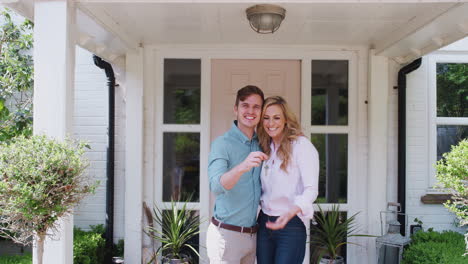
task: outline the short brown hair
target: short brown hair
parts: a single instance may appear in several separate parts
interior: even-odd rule
[[[252,85],[248,85],[238,90],[235,103],[235,106],[238,106],[239,102],[239,101],[243,101],[248,97],[253,94],[256,94],[260,96],[262,100],[262,104],[264,100],[264,94],[262,90],[256,86]]]

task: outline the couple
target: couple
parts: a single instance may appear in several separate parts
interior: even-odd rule
[[[250,85],[238,90],[234,109],[237,119],[232,125],[231,129],[212,143],[208,170],[210,189],[216,196],[214,214],[207,232],[207,246],[210,263],[237,264],[253,264],[256,258],[258,264],[302,263],[305,255],[306,235],[305,222],[313,217],[313,204],[318,194],[318,178],[319,168],[318,153],[312,144],[302,133],[296,117],[290,110],[285,100],[278,96],[269,97],[265,101],[263,93],[258,87]],[[259,203],[262,207],[257,220],[257,212]]]

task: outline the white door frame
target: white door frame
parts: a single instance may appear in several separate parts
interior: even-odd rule
[[[147,77],[147,83],[155,83],[154,104],[147,107],[154,107],[154,129],[153,134],[155,139],[154,156],[154,175],[162,176],[162,140],[163,132],[200,132],[200,203],[190,203],[190,207],[200,211],[200,215],[205,220],[200,227],[202,231],[207,229],[208,221],[211,214],[208,178],[201,175],[207,175],[207,164],[210,145],[211,79],[211,59],[284,59],[301,61],[301,124],[305,133],[309,138],[311,133],[348,133],[348,204],[341,204],[340,209],[349,213],[353,213],[366,208],[366,197],[359,193],[367,189],[365,185],[367,176],[366,166],[359,172],[357,164],[362,164],[365,157],[366,147],[359,147],[358,138],[366,135],[358,131],[358,99],[365,98],[366,94],[360,94],[363,90],[358,88],[366,85],[366,75],[361,72],[366,70],[357,67],[366,67],[367,51],[366,47],[298,47],[294,48],[290,46],[282,47],[278,46],[274,47],[242,46],[235,48],[224,46],[209,47],[191,46],[149,46],[152,56],[146,59],[155,61],[154,74]],[[201,59],[201,108],[200,125],[163,125],[163,94],[164,90],[163,65],[165,58],[182,59]],[[348,126],[311,126],[311,60],[349,60],[349,73]],[[162,204],[162,177],[155,177],[152,201],[157,204]],[[359,255],[357,247],[348,247],[348,256]],[[201,249],[205,247],[206,233],[202,232],[200,238]],[[364,217],[357,217],[362,227],[368,226]],[[309,248],[308,245],[304,263],[309,263]],[[360,126],[367,126],[366,120],[359,120]],[[321,204],[322,208],[326,209],[330,208],[332,204]],[[202,259],[206,259],[206,251],[202,250]],[[357,263],[357,260],[353,260],[348,263]]]

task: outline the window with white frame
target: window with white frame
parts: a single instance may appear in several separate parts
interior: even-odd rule
[[[158,161],[158,168],[163,169],[158,173],[163,177],[157,177],[157,185],[159,189],[156,194],[155,200],[157,204],[162,204],[164,208],[170,208],[172,200],[179,208],[187,202],[189,210],[198,217],[200,216],[200,189],[201,161],[200,157],[201,147],[201,59],[169,58],[164,58],[162,62],[163,66],[162,102],[163,108],[158,119],[158,133],[159,141],[157,153],[162,153]],[[199,251],[200,239],[198,235],[188,242]],[[198,264],[198,258],[191,250],[182,252],[191,256],[194,262]]]
[[[462,140],[468,138],[468,55],[434,55],[430,65],[430,87],[432,88],[430,92],[430,99],[431,103],[429,108],[430,118],[430,136],[431,156],[429,160],[432,165],[442,158],[443,154],[449,152],[452,146],[456,145]],[[432,171],[431,183],[432,187],[436,183],[435,176],[435,169],[431,167]]]
[[[319,153],[320,160],[319,185],[319,193],[316,202],[322,205],[325,209],[331,208],[326,205],[335,204],[347,205],[349,201],[348,196],[348,188],[349,176],[348,171],[349,137],[351,122],[349,117],[350,103],[350,59],[338,59],[334,60],[326,59],[315,59],[311,61],[311,119],[308,128],[310,132],[311,140]],[[320,249],[311,244],[310,251],[310,258],[311,262],[318,261],[323,253]],[[340,222],[347,218],[348,212],[341,207]],[[346,258],[346,246],[340,250],[340,255]],[[311,229],[310,237],[318,236]]]

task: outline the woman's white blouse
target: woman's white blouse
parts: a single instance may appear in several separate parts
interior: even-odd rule
[[[288,212],[293,205],[300,207],[302,211],[298,215],[304,222],[308,219],[313,218],[314,211],[313,208],[313,203],[316,199],[318,194],[319,164],[319,158],[317,150],[310,141],[306,137],[300,136],[296,141],[292,142],[292,155],[286,172],[280,168],[282,161],[277,155],[273,142],[271,145],[271,154],[268,160],[263,162],[261,174],[261,178],[262,192],[260,200],[262,210],[265,214],[273,216],[279,216]]]

